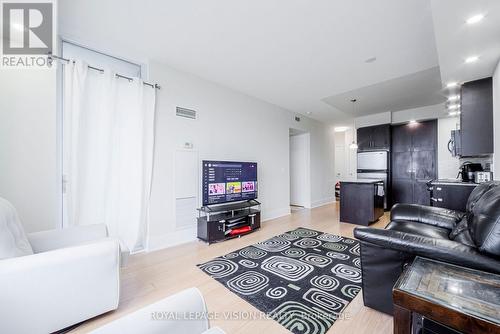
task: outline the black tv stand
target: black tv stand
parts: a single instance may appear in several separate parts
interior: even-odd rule
[[[260,227],[260,207],[261,203],[254,199],[250,200],[228,204],[205,206],[198,209],[199,215],[197,219],[197,224],[198,238],[210,244],[242,236],[251,233]]]

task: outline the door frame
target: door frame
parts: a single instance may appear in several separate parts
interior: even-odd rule
[[[290,205],[299,206],[307,208],[312,208],[311,199],[311,166],[310,151],[311,153],[310,144],[310,133],[305,131],[291,128],[289,132],[289,199]],[[292,151],[292,140],[299,141],[298,145],[301,145],[303,150],[297,152],[301,157],[300,161],[303,161],[303,164],[294,166],[297,163],[292,160],[294,154]],[[293,193],[297,191],[302,193],[298,200],[296,199],[292,201]],[[297,168],[299,174],[303,174],[303,177],[298,176],[298,178],[294,175]],[[298,185],[299,189],[296,188]]]

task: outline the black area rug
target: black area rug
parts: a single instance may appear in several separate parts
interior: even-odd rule
[[[359,243],[352,239],[303,228],[298,228],[207,262],[197,266],[202,270],[227,288],[294,333],[299,334],[321,334],[326,333],[361,288],[360,249]]]

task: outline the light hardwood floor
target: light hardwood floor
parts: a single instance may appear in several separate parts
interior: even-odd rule
[[[197,268],[196,264],[204,262],[298,227],[304,227],[352,238],[354,225],[339,222],[338,204],[334,203],[310,210],[305,209],[284,217],[262,223],[260,230],[241,238],[210,245],[197,241],[159,251],[131,256],[128,266],[122,269],[121,286],[121,302],[118,310],[88,321],[70,333],[85,333],[106,323],[188,287],[198,287],[204,295],[209,312],[259,312],[253,306],[237,296]],[[367,333],[388,334],[393,332],[392,317],[365,307],[360,293],[346,308],[343,319],[337,320],[327,334],[346,333],[358,334]],[[229,334],[274,333],[290,334],[290,332],[273,320],[213,320],[210,325],[220,327]],[[377,222],[370,226],[383,228],[389,219],[387,213]]]

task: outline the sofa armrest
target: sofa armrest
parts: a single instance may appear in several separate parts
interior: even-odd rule
[[[443,239],[438,239],[420,236],[392,230],[386,230],[370,228],[355,228],[354,235],[357,239],[385,248],[399,251],[417,256],[420,256],[458,265],[499,274],[500,274],[500,261],[479,253],[476,249],[454,241]]]
[[[391,210],[391,220],[396,220],[413,221],[448,229],[452,230],[455,226],[465,214],[465,213],[453,210],[415,204],[395,204]]]
[[[108,237],[108,231],[106,225],[102,224],[93,224],[91,225],[87,225],[77,226],[61,229],[50,230],[32,233],[27,236],[34,252],[35,253],[39,253],[67,247],[75,246],[97,241]],[[121,254],[120,258],[121,266],[124,267],[128,261],[130,251],[126,244],[121,240],[119,240]]]
[[[200,291],[196,288],[190,288],[163,299],[109,323],[91,332],[93,334],[112,334],[117,333],[124,334],[147,333],[152,334],[175,333],[204,333],[209,327],[206,305]]]
[[[93,225],[89,225],[77,226],[61,229],[50,230],[32,233],[28,234],[28,239],[33,249],[34,253],[39,253],[62,248],[74,246],[94,241],[108,237],[108,233],[106,225],[102,224],[97,224]]]
[[[0,261],[0,320],[0,333],[50,333],[80,322],[117,308],[119,300],[119,246],[118,241],[111,239],[102,239],[101,241],[74,247],[70,247],[27,256],[12,258]]]

